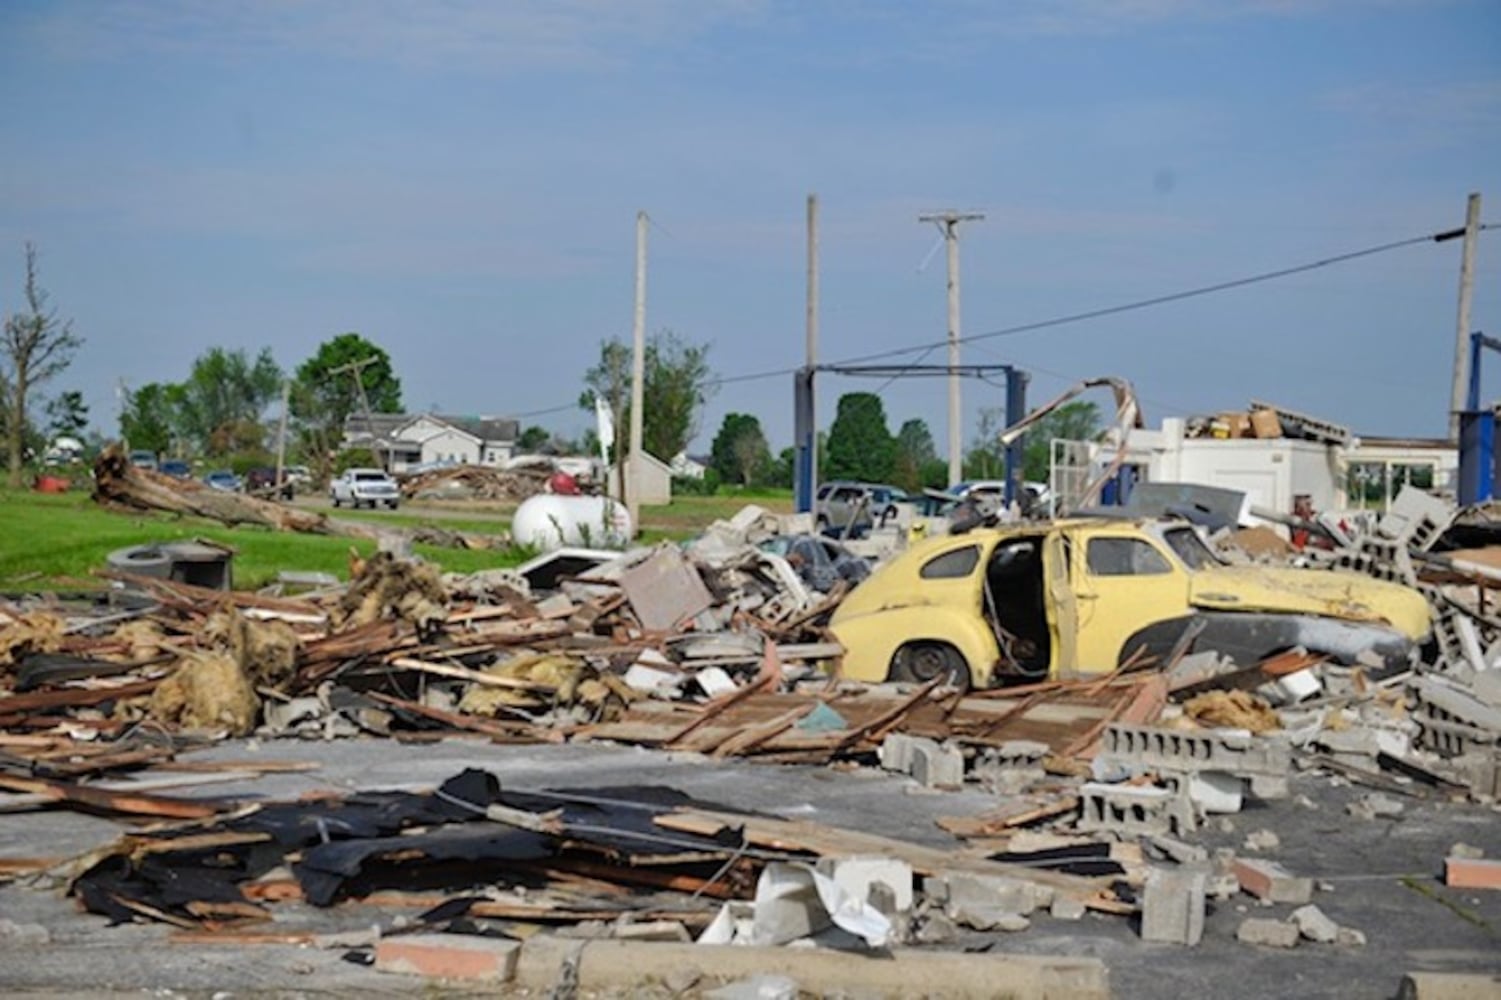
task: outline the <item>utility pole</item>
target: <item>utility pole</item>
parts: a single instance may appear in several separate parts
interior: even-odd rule
[[[810,373],[817,367],[817,357],[819,314],[819,270],[818,197],[816,193],[810,193],[807,199],[807,243],[806,364]],[[819,478],[819,457],[817,448],[816,399],[810,396],[807,415],[812,431],[808,446],[807,496],[811,498],[816,491]]]
[[[290,386],[290,379],[284,379],[282,388],[281,413],[279,422],[276,473],[274,481],[274,489],[279,492],[283,487],[283,481],[285,465],[285,451],[289,404]]]
[[[1459,437],[1460,412],[1464,409],[1468,375],[1471,300],[1473,292],[1474,260],[1480,223],[1481,193],[1469,193],[1463,238],[1455,348],[1449,419],[1449,439],[1457,444]]]
[[[984,220],[984,214],[951,212],[920,215],[919,222],[931,222],[938,225],[945,239],[947,255],[948,343],[949,384],[948,445],[949,457],[948,478],[951,485],[962,480],[962,419],[959,365],[960,361],[960,284],[958,226],[963,222]]]
[[[363,382],[362,375],[363,369],[376,362],[378,358],[373,355],[329,370],[329,376],[336,376],[347,372],[352,376],[361,404],[363,414],[366,420],[367,433],[371,436],[372,442],[377,441],[372,414]],[[390,472],[390,464],[389,448],[380,448],[377,453],[384,470]]]
[[[632,524],[639,527],[638,471],[643,437],[645,326],[648,215],[643,211],[637,213],[635,294],[633,332],[632,383],[629,456],[620,485],[621,492],[631,517]],[[628,476],[632,480],[628,489],[625,480]]]

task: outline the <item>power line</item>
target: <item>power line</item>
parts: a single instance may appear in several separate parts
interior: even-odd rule
[[[1444,242],[1464,233],[1462,229],[1407,238],[1334,255],[1309,262],[1156,296],[961,337],[957,343],[971,344],[1155,307],[1275,280],[1424,243]],[[919,355],[909,366],[916,366],[933,351],[949,343],[946,338],[915,345],[851,357],[831,363],[835,365],[850,365],[913,354]],[[714,387],[792,375],[801,370],[799,365],[708,380],[704,385]],[[515,415],[519,417],[539,416],[576,409],[575,403]],[[1501,228],[1501,223],[1486,223],[1480,229]]]

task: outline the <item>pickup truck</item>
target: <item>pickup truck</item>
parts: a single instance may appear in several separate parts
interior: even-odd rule
[[[398,508],[400,496],[399,490],[394,480],[381,469],[353,468],[347,470],[330,483],[330,496],[333,507],[339,507],[345,503],[357,508],[364,503],[373,508],[382,503],[393,510]]]

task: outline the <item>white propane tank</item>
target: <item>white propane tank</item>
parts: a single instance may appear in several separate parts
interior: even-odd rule
[[[513,515],[512,535],[515,542],[544,552],[567,546],[583,546],[599,548],[624,547],[634,535],[629,509],[609,497],[537,494],[524,501]]]

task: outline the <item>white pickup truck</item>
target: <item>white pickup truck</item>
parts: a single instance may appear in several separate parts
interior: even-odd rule
[[[393,479],[383,470],[364,468],[350,468],[330,482],[330,496],[332,504],[336,508],[346,503],[355,508],[367,503],[372,509],[382,503],[394,510],[398,508],[400,497],[399,488]]]

